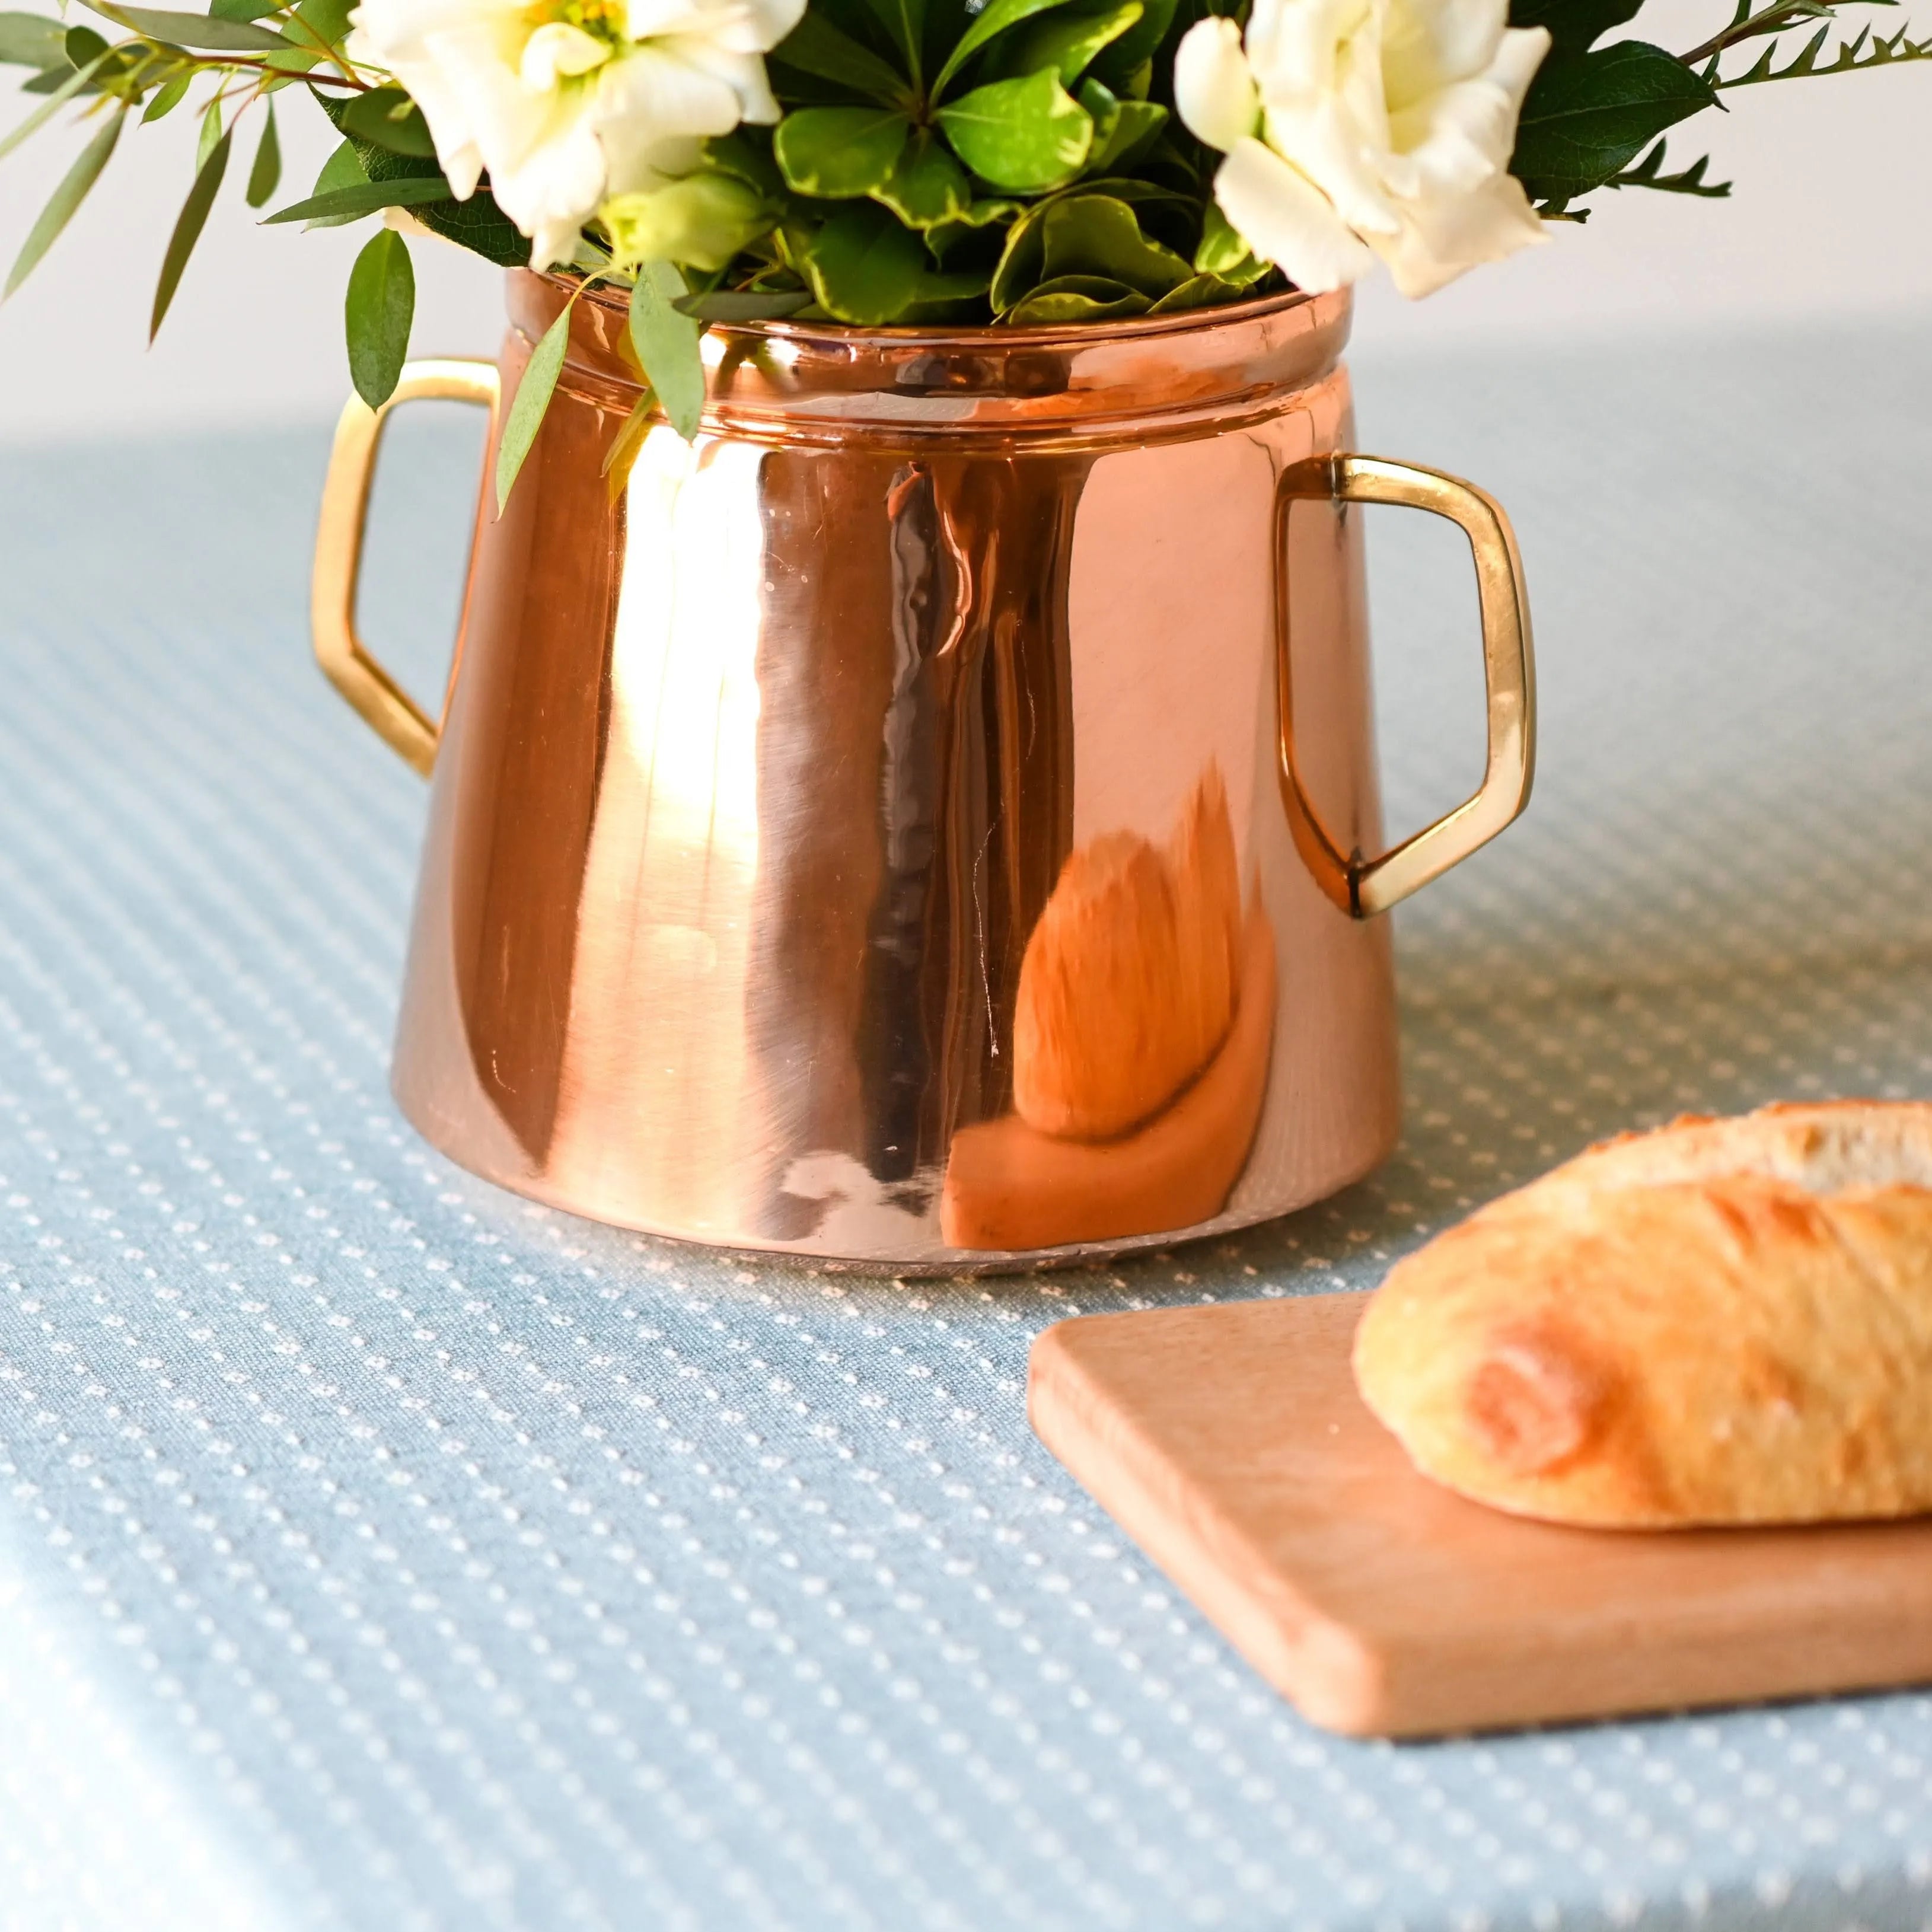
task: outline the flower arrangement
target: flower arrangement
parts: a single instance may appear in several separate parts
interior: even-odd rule
[[[1932,58],[1907,28],[1833,38],[1840,8],[1894,0],[1739,0],[1731,20],[1687,52],[1606,35],[1634,20],[1643,0],[1245,0],[1227,13],[1214,0],[214,0],[206,15],[86,0],[112,34],[36,13],[0,13],[0,61],[32,69],[26,91],[46,98],[0,142],[1,156],[75,102],[90,137],[28,236],[4,284],[9,294],[30,274],[103,172],[128,121],[200,112],[196,168],[163,254],[150,322],[158,330],[249,123],[254,131],[244,200],[262,209],[279,188],[278,99],[300,89],[343,136],[309,194],[266,218],[321,227],[384,218],[351,269],[345,311],[352,378],[372,407],[392,393],[406,353],[415,296],[406,234],[429,232],[505,265],[559,269],[630,290],[631,337],[650,388],[620,444],[656,410],[693,436],[704,389],[698,342],[706,323],[792,316],[860,326],[1088,324],[1222,304],[1288,286],[1333,290],[1385,262],[1398,288],[1417,297],[1588,216],[1587,196],[1628,188],[1719,198],[1705,159],[1672,170],[1664,137],[1738,88]],[[497,491],[506,496],[546,406],[563,357],[568,309],[536,349],[500,438]]]

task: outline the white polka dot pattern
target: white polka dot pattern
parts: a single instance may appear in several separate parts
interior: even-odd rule
[[[1544,780],[1528,821],[1402,915],[1408,1137],[1383,1173],[1329,1204],[1234,1240],[1063,1277],[903,1287],[707,1258],[536,1210],[457,1173],[401,1126],[383,1078],[422,794],[314,676],[300,630],[316,436],[4,458],[0,796],[0,1927],[710,1928],[1924,1928],[1932,1924],[1932,1698],[1911,1694],[1397,1750],[1312,1732],[1261,1685],[1030,1437],[1022,1408],[1026,1348],[1046,1322],[1078,1310],[1360,1285],[1443,1220],[1613,1128],[1786,1094],[1932,1092],[1932,682],[1924,674],[1932,350],[1905,336],[1370,372],[1366,445],[1475,474],[1517,513],[1544,646]],[[1436,554],[1377,516],[1382,705],[1394,823],[1441,808],[1472,760],[1468,610],[1437,608]],[[473,454],[430,438],[387,526],[423,548],[377,572],[383,632],[432,634],[445,620]]]

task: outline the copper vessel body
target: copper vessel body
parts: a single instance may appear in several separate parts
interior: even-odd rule
[[[1400,1112],[1390,934],[1322,873],[1318,846],[1355,856],[1381,849],[1359,514],[1340,500],[1282,503],[1283,478],[1314,475],[1351,440],[1346,294],[1083,331],[860,332],[776,323],[710,332],[706,428],[694,447],[656,424],[613,478],[604,460],[640,393],[616,298],[580,300],[557,391],[504,514],[484,492],[458,649],[434,754],[433,799],[394,1057],[394,1090],[412,1123],[452,1160],[511,1190],[596,1220],[687,1240],[913,1272],[1026,1264],[1198,1236],[1282,1214],[1365,1174],[1394,1145]],[[514,273],[500,381],[506,396],[566,292],[556,280]]]

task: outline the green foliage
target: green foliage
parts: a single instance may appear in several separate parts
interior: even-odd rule
[[[1534,199],[1558,205],[1600,187],[1635,160],[1664,130],[1714,104],[1715,94],[1709,82],[1664,50],[1642,41],[1630,40],[1546,63],[1525,101],[1510,166]]]
[[[494,481],[498,514],[502,514],[516,481],[544,420],[562,368],[568,340],[569,322],[577,298],[574,293],[533,350],[518,385],[500,436]]]
[[[345,326],[350,371],[356,391],[372,409],[380,407],[393,393],[406,360],[415,304],[415,282],[408,248],[400,234],[385,227],[362,250],[352,269],[345,296]]]
[[[966,166],[994,188],[1023,194],[1046,192],[1072,178],[1087,159],[1094,136],[1093,118],[1066,91],[1058,70],[1048,67],[1018,77],[988,82],[937,110],[938,124]]]
[[[357,96],[345,106],[340,124],[346,136],[393,154],[433,159],[436,150],[425,118],[410,97],[399,87],[385,87]]]
[[[1828,25],[1819,28],[1803,47],[1783,66],[1778,65],[1778,44],[1768,44],[1750,70],[1726,79],[1713,78],[1713,86],[1725,89],[1765,82],[1858,71],[1905,62],[1932,59],[1932,35],[1916,42],[1910,38],[1910,28],[1902,28],[1890,36],[1874,36],[1868,26],[1862,27],[1852,40],[1841,44],[1829,59],[1820,62],[1832,31]]]
[[[64,62],[64,32],[60,22],[40,15],[14,12],[0,13],[0,64],[20,65],[44,71]]]
[[[128,110],[124,105],[106,119],[58,184],[26,238],[8,274],[0,299],[10,297],[26,279],[54,242],[98,178],[118,140]]]
[[[640,368],[673,427],[688,442],[696,440],[704,397],[704,376],[699,351],[701,326],[674,305],[688,292],[680,272],[668,262],[641,264],[637,271],[628,310],[628,334]]]
[[[220,135],[198,166],[195,177],[176,222],[165,253],[151,314],[150,340],[157,334],[173,298],[189,259],[200,236],[226,171],[232,138],[232,130]]]
[[[451,197],[448,184],[439,173],[431,176],[410,176],[380,182],[369,181],[323,190],[287,206],[266,218],[262,225],[277,225],[295,221],[315,222],[358,218],[394,208],[412,208]]]
[[[279,185],[282,166],[277,124],[272,100],[266,103],[264,124],[245,191],[245,201],[252,209],[266,206]]]
[[[1646,156],[1634,167],[1608,180],[1604,185],[1613,189],[1634,187],[1711,199],[1728,198],[1732,189],[1731,182],[1709,183],[1706,179],[1710,158],[1704,156],[1687,168],[1673,174],[1664,172],[1666,145],[1660,140]]]

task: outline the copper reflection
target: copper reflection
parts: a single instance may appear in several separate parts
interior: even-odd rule
[[[1276,650],[1276,487],[1295,466],[1347,446],[1346,298],[1335,296],[1094,332],[852,332],[784,326],[713,332],[707,430],[694,449],[656,427],[614,496],[600,465],[638,390],[615,302],[580,302],[557,395],[505,516],[481,513],[459,660],[445,718],[394,1070],[409,1116],[452,1158],[525,1194],[608,1221],[690,1239],[922,1268],[993,1261],[999,1251],[1114,1247],[1270,1216],[1333,1191],[1382,1157],[1397,1129],[1396,1061],[1388,933],[1331,904],[1298,853],[1282,791]],[[1288,523],[1282,591],[1292,644],[1298,796],[1342,851],[1378,850],[1358,527],[1346,508],[1313,503]],[[1022,1007],[1030,942],[1052,931],[1090,962],[1153,928],[1084,910],[1084,938],[1041,918],[1079,854],[1150,854],[1184,948],[1222,948],[1191,1020],[1146,1003],[1135,1024],[1178,1030],[1144,1094],[1106,1064],[1108,1028],[1075,1024]],[[506,394],[562,296],[544,278],[512,275]],[[1016,1094],[1018,1055],[1058,1053],[1059,1072]]]

